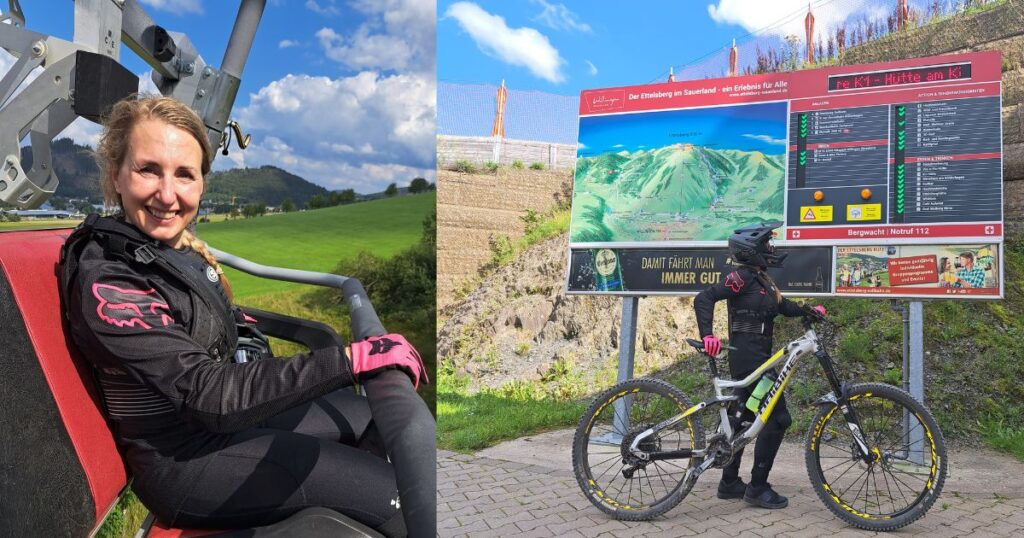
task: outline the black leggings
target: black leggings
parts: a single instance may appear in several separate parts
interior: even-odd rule
[[[228,444],[210,459],[171,523],[176,526],[207,528],[234,528],[266,525],[284,519],[307,507],[325,507],[346,515],[389,536],[403,536],[405,531],[394,468],[382,456],[381,440],[373,424],[367,399],[342,389],[273,417],[256,427],[233,434]]]
[[[751,473],[751,485],[760,486],[766,484],[776,456],[783,440],[785,431],[790,425],[792,420],[787,408],[785,396],[781,395],[779,401],[761,432],[755,441],[754,458],[754,464]],[[743,449],[735,454],[731,463],[724,468],[722,480],[730,482],[738,478]],[[754,413],[748,410],[744,405],[750,394],[750,388],[736,392],[740,397],[738,403],[742,408],[741,421],[753,421]],[[741,379],[750,374],[753,370],[734,375],[734,379]]]

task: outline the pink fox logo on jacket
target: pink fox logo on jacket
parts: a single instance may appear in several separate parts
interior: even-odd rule
[[[92,287],[93,295],[98,299],[97,314],[100,320],[118,327],[140,327],[144,329],[151,329],[152,325],[143,320],[148,316],[150,321],[158,323],[164,326],[170,325],[174,320],[169,314],[169,308],[166,303],[154,301],[152,296],[156,293],[155,289],[143,290],[132,290],[106,284],[94,283]]]
[[[739,293],[745,284],[745,283],[738,273],[734,271],[728,275],[725,282],[725,286],[731,289],[734,293]]]

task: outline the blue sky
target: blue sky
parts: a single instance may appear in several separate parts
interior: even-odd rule
[[[363,193],[382,191],[391,181],[405,187],[416,175],[435,180],[435,2],[428,0],[268,0],[242,79],[232,115],[254,139],[245,152],[233,146],[229,157],[217,156],[214,169],[273,164],[330,189],[352,188]],[[138,0],[150,16],[166,29],[187,34],[208,65],[220,66],[240,1],[236,0]],[[28,29],[72,40],[74,3],[67,1],[21,0]],[[80,118],[62,134],[94,146],[100,128]],[[142,78],[142,89],[153,89],[147,65],[122,46],[121,62]],[[0,49],[0,75],[13,64],[13,57]]]
[[[649,150],[674,144],[686,143],[722,149],[731,149],[747,151],[760,151],[767,154],[781,154],[785,152],[786,136],[786,102],[769,103],[632,114],[581,117],[578,153],[584,157],[611,152]]]
[[[679,73],[683,66],[707,57],[725,73],[729,45],[737,38],[741,59],[753,58],[756,42],[749,37],[753,31],[764,39],[776,40],[789,34],[804,35],[803,22],[809,2],[805,0],[635,0],[627,3],[611,0],[525,0],[513,2],[494,0],[438,0],[438,81],[497,85],[504,79],[510,88],[542,91],[565,95],[578,95],[582,89],[664,82],[671,66]],[[896,0],[811,0],[818,28],[830,29],[851,18],[874,17],[894,8]],[[912,0],[911,7],[922,7],[929,2]]]

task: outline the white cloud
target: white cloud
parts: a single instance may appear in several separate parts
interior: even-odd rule
[[[203,14],[203,9],[201,0],[139,0],[142,4],[147,5],[157,10],[166,11],[178,14],[188,13]]]
[[[307,0],[304,6],[308,9],[319,15],[326,16],[336,16],[340,14],[339,10],[336,6],[334,0],[326,0],[325,6],[321,6],[316,0]]]
[[[490,14],[472,2],[456,2],[449,7],[444,16],[454,18],[476,43],[483,52],[508,64],[526,67],[536,76],[554,83],[564,82],[565,78],[561,72],[561,68],[565,61],[550,43],[547,37],[535,29],[527,27],[513,29],[508,27],[503,17]]]
[[[588,60],[584,60],[588,67],[588,71],[591,76],[595,76],[599,73],[597,68],[593,63]]]
[[[748,138],[754,139],[768,144],[777,145],[786,145],[786,140],[782,139],[772,138],[771,136],[767,135],[743,134],[742,136]]]
[[[321,142],[317,145],[321,147],[340,154],[351,153],[355,153],[368,155],[374,153],[372,145],[368,143],[364,143],[358,147],[354,147],[350,145],[346,144],[331,143],[325,142]]]
[[[779,0],[768,2],[761,0],[718,0],[717,4],[708,4],[708,12],[712,19],[719,23],[739,25],[749,32],[758,32],[762,30],[769,35],[785,36],[790,34],[798,36],[802,41],[805,34],[804,25],[808,2],[804,0]],[[884,9],[879,0],[848,0],[844,2],[833,2],[816,10],[812,9],[815,19],[815,33],[824,35],[854,14],[874,16]]]
[[[365,16],[365,22],[349,34],[343,35],[330,28],[324,28],[317,32],[316,36],[327,57],[354,70],[368,68],[388,70],[411,70],[435,73],[435,59],[436,39],[436,13],[433,3],[420,0],[353,0],[351,6]]]
[[[224,164],[238,166],[276,165],[329,188],[353,188],[360,192],[377,192],[393,181],[403,185],[414,177],[433,173],[435,158],[435,106],[436,82],[433,74],[421,73],[384,76],[374,72],[366,71],[353,76],[334,79],[322,76],[290,75],[269,84],[250,96],[250,105],[236,109],[234,116],[253,133],[253,144],[244,152],[233,150]]]
[[[5,74],[11,69],[16,62],[16,58],[4,50],[0,48],[0,73]],[[2,78],[1,74],[0,78]]]
[[[80,117],[74,120],[70,125],[53,139],[69,137],[78,144],[97,148],[102,130],[100,125]]]
[[[540,21],[550,28],[558,30],[573,30],[585,33],[592,33],[592,29],[588,24],[580,22],[577,18],[577,15],[570,10],[563,4],[551,4],[543,0],[531,0],[533,3],[541,5],[544,10],[532,20]]]
[[[406,41],[397,36],[382,34],[370,34],[367,27],[361,26],[351,40],[347,40],[330,28],[323,28],[315,34],[328,58],[343,64],[350,68],[357,70],[365,68],[378,68],[386,70],[406,70],[410,65],[413,54]]]
[[[152,79],[153,71],[151,70],[138,75],[140,80],[139,89],[139,94],[145,94],[160,95],[161,93]]]
[[[278,42],[278,48],[280,49],[291,48],[299,45],[300,43],[298,41],[285,39]]]
[[[353,163],[341,160],[332,160],[310,157],[297,152],[295,148],[276,137],[270,136],[258,142],[254,141],[245,151],[232,151],[226,158],[222,157],[214,162],[214,169],[221,170],[238,167],[257,167],[265,165],[277,166],[306,179],[332,190],[351,188],[363,194],[383,191],[389,183],[395,183],[399,186],[406,186],[414,177],[423,177],[431,181],[436,181],[436,171],[434,167],[421,167],[392,163]]]
[[[615,148],[619,148],[624,147],[624,145],[620,143],[621,144],[616,144],[611,147]]]

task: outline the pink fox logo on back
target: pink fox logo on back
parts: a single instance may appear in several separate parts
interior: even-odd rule
[[[154,301],[152,296],[156,293],[155,289],[143,290],[132,290],[106,284],[94,283],[92,287],[93,295],[98,299],[97,314],[100,320],[118,327],[140,327],[144,329],[151,329],[152,325],[143,320],[149,315],[151,322],[157,322],[164,326],[170,325],[174,320],[169,314],[169,308],[166,303]]]

